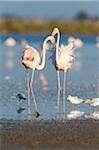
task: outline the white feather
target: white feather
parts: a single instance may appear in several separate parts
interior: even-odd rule
[[[58,64],[57,65],[58,69],[63,69],[64,70],[70,68],[72,64],[72,62],[74,59],[74,52],[73,47],[74,47],[72,43],[68,44],[67,46],[61,45],[60,49],[59,47],[58,60]]]

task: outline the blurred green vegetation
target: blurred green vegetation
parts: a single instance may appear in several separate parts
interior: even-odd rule
[[[43,20],[27,19],[17,19],[14,18],[10,19],[1,19],[0,22],[0,33],[6,33],[4,32],[13,33],[33,33],[37,34],[48,33],[52,31],[53,27],[57,27],[56,26],[60,29],[62,33],[69,34],[99,34],[99,20],[94,21],[90,20],[75,20],[71,21],[63,20],[55,20],[51,21],[47,20]]]

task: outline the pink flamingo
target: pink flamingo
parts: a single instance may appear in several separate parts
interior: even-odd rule
[[[24,51],[23,54],[22,59],[22,63],[27,69],[31,69],[32,71],[32,75],[28,88],[28,108],[30,111],[30,92],[32,93],[32,97],[34,104],[34,106],[36,110],[35,116],[36,118],[40,116],[40,115],[36,102],[33,89],[32,85],[34,77],[34,74],[35,70],[42,70],[44,68],[45,64],[45,59],[46,51],[48,48],[47,42],[49,41],[54,45],[55,45],[54,41],[54,37],[53,36],[49,36],[44,40],[42,50],[42,55],[40,59],[40,55],[38,51],[34,48],[29,46],[29,45],[26,46]],[[28,115],[30,115],[30,112],[28,112]]]
[[[71,67],[72,63],[72,62],[74,59],[74,50],[76,47],[74,49],[74,45],[73,41],[66,46],[62,45],[60,46],[62,47],[59,47],[60,37],[60,32],[58,28],[54,28],[51,35],[53,36],[53,37],[57,35],[56,48],[56,52],[54,60],[55,58],[55,66],[57,71],[58,87],[58,92],[57,105],[58,111],[59,113],[59,109],[60,93],[60,76],[59,72],[62,71],[64,71],[64,76],[63,91],[63,112],[65,115],[65,92],[66,88],[65,90],[66,75],[67,70]]]

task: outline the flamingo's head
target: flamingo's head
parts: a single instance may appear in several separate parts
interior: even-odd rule
[[[53,30],[51,35],[54,36],[59,32],[59,30],[56,26]]]
[[[50,35],[50,36],[47,37],[44,41],[42,47],[42,51],[44,47],[45,50],[48,50],[49,49],[49,45],[51,42],[51,47],[54,48],[55,48],[55,44],[56,45],[54,37]]]

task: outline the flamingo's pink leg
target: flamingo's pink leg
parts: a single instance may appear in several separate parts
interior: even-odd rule
[[[66,84],[66,71],[64,71],[64,77],[63,90],[63,110],[64,116],[66,112],[65,108],[66,110],[65,105],[65,100],[66,102],[65,97]]]
[[[60,78],[59,71],[57,71],[57,75],[58,87],[58,91],[57,104],[57,110],[59,114],[59,110],[60,100]]]
[[[30,87],[28,87],[28,118],[30,118]]]
[[[40,115],[39,111],[38,110],[35,98],[33,89],[32,85],[34,77],[34,70],[32,70],[32,75],[30,83],[30,89],[32,94],[32,98],[34,103],[34,106],[36,110],[36,116],[34,117],[39,117]]]

